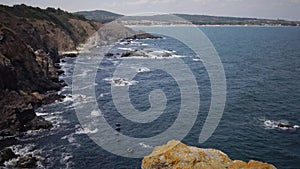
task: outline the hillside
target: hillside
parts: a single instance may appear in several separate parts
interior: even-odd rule
[[[265,26],[263,25],[276,26],[280,25],[283,26],[300,26],[300,21],[289,21],[278,19],[279,20],[269,19],[246,18],[236,17],[226,17],[218,16],[198,15],[178,14],[174,14],[182,19],[175,20],[168,20],[171,18],[166,15],[142,16],[128,16],[121,19],[126,24],[130,25],[132,24],[149,25],[153,24],[162,25],[167,25],[174,24],[172,25],[181,24],[186,24],[181,20],[184,19],[187,21],[192,23],[196,25],[258,25]],[[122,15],[117,14],[101,10],[96,10],[94,11],[86,11],[76,12],[76,13],[84,16],[88,19],[104,22],[110,22],[114,20],[122,17]],[[135,21],[139,21],[138,23]]]
[[[44,104],[51,103],[60,97],[53,92],[48,91],[58,91],[63,85],[58,78],[60,72],[58,63],[61,57],[57,54],[62,51],[74,50],[101,26],[101,23],[90,21],[81,16],[71,14],[62,10],[51,8],[43,9],[31,7],[24,5],[16,5],[11,7],[0,5],[0,98],[0,135],[11,135],[17,132],[32,129],[47,128],[52,126],[41,118],[37,117],[34,112],[34,106]]]
[[[289,21],[283,20],[277,19],[279,20],[265,19],[250,18],[230,17],[219,17],[215,16],[199,15],[198,15],[177,14],[175,14],[175,15],[187,20],[197,25],[263,25],[273,25],[292,26],[299,26],[300,22],[298,21]]]
[[[77,14],[82,15],[86,17],[88,19],[94,20],[96,21],[103,22],[105,23],[110,22],[121,17],[122,17],[122,15],[106,11],[102,10],[96,10],[94,11],[81,11],[74,13]]]

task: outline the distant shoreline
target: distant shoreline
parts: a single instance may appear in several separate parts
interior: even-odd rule
[[[139,27],[190,27],[194,26],[199,27],[300,27],[300,25],[295,26],[289,25],[202,25],[190,24],[186,24],[170,25],[125,25],[127,24],[123,25],[130,28]]]

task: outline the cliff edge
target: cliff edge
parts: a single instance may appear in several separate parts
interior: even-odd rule
[[[59,65],[61,57],[58,52],[74,50],[87,40],[103,24],[88,20],[81,16],[71,14],[62,10],[53,8],[41,9],[37,7],[32,7],[24,5],[16,5],[12,7],[0,5],[0,117],[0,136],[14,135],[19,132],[35,129],[50,128],[52,125],[41,117],[37,117],[33,110],[35,106],[51,103],[60,98],[55,91],[60,90],[64,84],[59,80],[59,76],[62,72]]]
[[[270,164],[265,163],[251,160],[247,163],[239,160],[232,160],[224,153],[218,150],[214,149],[206,149],[189,146],[184,144],[179,141],[172,140],[165,145],[156,147],[152,153],[148,156],[144,157],[142,164],[142,169],[242,169],[276,169],[276,167]]]

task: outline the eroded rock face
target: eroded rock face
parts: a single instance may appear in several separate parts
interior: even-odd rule
[[[205,149],[194,147],[188,146],[184,144],[179,141],[172,140],[165,145],[156,147],[154,151],[148,156],[144,157],[142,164],[142,169],[242,169],[240,168],[247,169],[276,169],[276,167],[270,164],[265,163],[251,160],[247,163],[239,160],[232,160],[224,153],[218,150],[214,149]]]
[[[1,114],[0,123],[0,136],[14,135],[15,133],[30,130],[44,129],[48,129],[52,127],[52,124],[41,117],[36,116],[34,109],[32,105],[42,105],[43,103],[47,103],[51,102],[55,99],[58,99],[59,95],[51,94],[42,95],[38,93],[28,94],[24,92],[20,92],[21,94],[14,91],[9,92],[7,91],[3,93],[3,97],[0,101],[0,116]]]
[[[11,7],[0,5],[0,100],[0,136],[14,135],[26,130],[50,128],[51,124],[40,117],[37,117],[34,111],[34,107],[39,105],[48,104],[60,99],[58,95],[53,92],[61,89],[64,85],[59,80],[59,75],[63,73],[59,68],[58,62],[62,57],[58,55],[60,51],[74,50],[99,28],[102,24],[87,20],[82,17],[76,16],[58,9],[48,8],[44,10],[39,8],[30,7],[25,5],[16,5]]]

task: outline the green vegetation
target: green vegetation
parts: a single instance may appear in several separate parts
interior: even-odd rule
[[[291,26],[295,26],[300,25],[300,22],[298,21],[289,21],[277,19],[278,20],[266,19],[249,18],[229,17],[221,17],[202,15],[196,15],[178,14],[174,14],[177,16],[187,20],[197,25],[276,25]]]
[[[59,9],[52,8],[50,7],[46,9],[42,9],[38,7],[35,7],[27,6],[24,4],[20,4],[22,5],[15,5],[12,7],[1,5],[0,6],[0,11],[3,12],[10,13],[16,16],[33,19],[46,20],[52,20],[50,19],[54,17],[53,16],[60,19],[62,21],[66,20],[67,19],[76,19],[86,21],[87,19],[83,16],[79,15],[75,15],[62,10],[58,8]]]
[[[12,7],[1,5],[0,6],[0,12],[3,12],[12,15],[16,16],[30,19],[43,20],[51,21],[52,22],[65,30],[71,35],[73,34],[71,29],[70,31],[71,26],[72,27],[68,21],[71,19],[86,21],[91,22],[83,16],[81,15],[75,15],[71,13],[69,13],[58,8],[59,9],[52,8],[42,9],[38,7],[33,7],[22,4],[20,5],[15,5]]]
[[[110,12],[102,10],[96,10],[94,11],[84,11],[76,12],[75,14],[83,15],[84,16],[88,19],[97,21],[105,23],[110,22],[119,18],[123,16],[121,15]]]
[[[87,19],[83,16],[82,15],[69,13],[58,8],[58,9],[53,8],[49,7],[46,9],[42,9],[38,7],[33,7],[23,4],[19,5],[15,5],[11,7],[3,5],[0,5],[0,13],[4,13],[8,15],[9,16],[14,16],[26,19],[29,19],[33,21],[37,21],[41,20],[48,21],[52,23],[57,27],[67,32],[68,36],[69,35],[75,42],[77,38],[75,37],[74,32],[76,32],[76,28],[69,22],[71,18],[72,19],[79,21],[84,21],[89,23],[96,31],[98,26],[92,21],[88,19]],[[88,34],[82,28],[82,32],[80,32],[80,36],[84,37]],[[19,24],[21,23],[16,23]]]
[[[229,17],[210,16],[206,15],[198,15],[178,14],[173,14],[188,21],[196,25],[263,25],[268,25],[273,26],[277,25],[288,26],[298,26],[300,25],[300,21],[288,21],[280,19],[275,20],[273,19],[263,19],[251,18]],[[121,15],[101,10],[97,10],[95,11],[85,11],[77,12],[74,14],[79,14],[85,16],[87,19],[94,20],[102,22],[110,22],[123,16]],[[137,21],[142,19],[144,22],[140,24],[147,24],[147,20],[152,21],[154,20],[160,22],[164,22],[165,25],[167,21],[171,24],[182,24],[182,20],[177,20],[179,21],[174,20],[170,21],[170,17],[166,15],[157,15],[153,16],[144,16],[140,17],[138,16],[134,16],[126,17],[125,19],[122,18],[122,20],[125,20],[128,18],[128,20],[132,20]],[[151,25],[150,21],[148,23]]]

